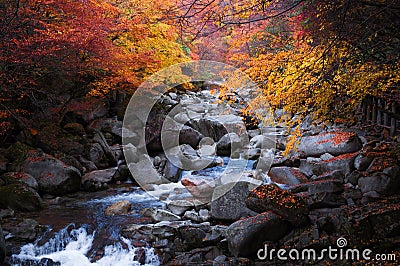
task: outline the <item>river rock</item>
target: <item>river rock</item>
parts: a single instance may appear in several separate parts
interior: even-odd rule
[[[252,217],[240,220],[230,225],[227,230],[226,235],[230,252],[236,256],[254,256],[259,249],[263,248],[264,241],[276,241],[282,238],[288,231],[290,227],[288,223],[283,220],[271,211],[268,212],[265,212]]]
[[[206,137],[213,138],[216,142],[220,140],[224,135],[231,132],[235,133],[239,136],[246,133],[246,129],[242,121],[241,117],[234,115],[231,114],[227,115],[219,115],[209,116],[202,118],[192,120],[192,127],[198,131]]]
[[[76,168],[67,165],[52,156],[31,150],[28,155],[26,160],[20,165],[20,171],[32,175],[37,181],[39,185],[39,192],[59,196],[74,192],[79,191],[81,182],[81,174]]]
[[[150,189],[152,184],[161,184],[165,182],[163,180],[157,171],[154,167],[152,162],[149,156],[147,155],[143,155],[137,163],[130,163],[128,164],[129,170],[130,170],[132,175],[138,184],[143,187],[143,186]]]
[[[241,148],[241,140],[239,136],[235,133],[228,133],[221,137],[221,139],[217,142],[216,146],[217,150],[217,155],[226,156],[228,156],[239,148]]]
[[[351,153],[349,154],[343,154],[332,158],[327,160],[323,160],[319,158],[308,157],[307,159],[301,159],[299,168],[301,172],[308,176],[316,175],[317,176],[321,175],[327,172],[331,172],[335,170],[341,170],[344,175],[351,173],[354,168],[354,159],[357,155],[357,153]]]
[[[198,178],[192,178],[184,177],[186,178],[182,178],[181,182],[189,192],[190,192],[194,199],[206,203],[211,201],[213,193],[215,186],[215,182],[211,180],[204,179]]]
[[[257,135],[250,139],[249,146],[249,147],[253,148],[266,149],[275,149],[276,147],[276,141],[273,139],[264,135]]]
[[[261,185],[254,189],[250,191],[249,195],[245,201],[246,205],[252,210],[260,213],[268,211],[272,211],[277,214],[281,216],[282,219],[286,220],[295,226],[300,226],[304,225],[308,223],[308,206],[306,200],[302,197],[295,195],[289,191],[280,189],[278,186],[270,184],[271,185]]]
[[[284,167],[275,167],[271,168],[268,174],[272,181],[276,183],[290,185],[296,185],[302,183],[304,183],[308,181],[307,177],[302,173],[300,171],[298,168],[290,167],[286,167],[282,166]]]
[[[166,221],[178,221],[180,220],[180,216],[176,215],[171,212],[165,210],[153,208],[150,208],[146,213],[146,215],[152,218],[154,222],[155,221],[157,222]]]
[[[117,202],[106,208],[104,212],[106,216],[123,215],[128,214],[131,208],[131,204],[128,200],[125,200]]]
[[[355,133],[349,132],[326,132],[318,135],[302,137],[299,145],[298,150],[302,157],[317,157],[325,153],[331,154],[335,156],[347,153],[354,153],[362,148],[362,144],[359,138]]]
[[[192,148],[196,149],[199,143],[204,137],[200,132],[188,126],[184,125],[179,131],[179,145],[186,144],[190,145]]]
[[[4,180],[5,180],[6,184],[8,184],[16,182],[21,182],[26,184],[30,187],[37,191],[39,187],[39,186],[35,178],[32,176],[26,173],[18,172],[9,172],[0,177],[0,178]]]
[[[0,208],[9,208],[21,211],[36,211],[42,209],[43,205],[42,200],[36,191],[27,185],[21,182],[20,182],[0,187]]]
[[[108,169],[100,170],[93,171],[84,175],[82,178],[82,186],[85,191],[95,191],[102,190],[108,187],[107,183],[110,183],[113,179],[113,177],[116,173],[117,169],[113,168]]]
[[[181,176],[181,174],[182,170],[176,165],[168,160],[166,163],[165,167],[163,170],[163,177],[168,180],[172,182],[178,182]]]
[[[168,203],[167,204],[169,210],[174,214],[179,216],[182,215],[187,211],[193,208],[194,208],[194,204],[191,202],[187,200],[175,200]]]
[[[230,183],[219,186],[216,187],[213,194],[213,199],[211,203],[211,216],[213,219],[224,220],[237,220],[241,218],[256,214],[247,207],[245,201],[249,193],[249,183],[245,182],[238,182],[236,183]]]

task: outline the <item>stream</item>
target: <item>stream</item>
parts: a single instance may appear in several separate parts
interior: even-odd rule
[[[33,243],[27,244],[20,248],[20,252],[12,255],[11,260],[11,265],[83,265],[144,265],[160,265],[159,259],[154,249],[146,243],[124,238],[120,234],[121,229],[130,224],[148,224],[153,222],[149,218],[142,215],[140,210],[151,207],[162,208],[166,204],[141,189],[129,183],[115,185],[104,191],[89,193],[78,193],[67,196],[60,202],[49,204],[48,208],[40,212],[32,213],[32,217],[47,228],[43,235]],[[231,165],[246,165],[246,170],[251,171],[254,161],[241,159],[232,159],[223,157],[224,164],[199,171],[183,171],[182,177],[189,176],[213,179],[221,175],[229,168],[229,174],[234,174],[236,168]],[[128,215],[105,216],[104,209],[114,203],[127,199],[132,204],[131,211]],[[179,193],[180,197],[189,194],[186,190]],[[140,262],[138,258],[140,254],[146,258]],[[179,183],[169,185],[184,187]],[[243,171],[242,167],[238,167],[237,171]],[[153,195],[162,193],[156,191]],[[178,195],[169,195],[173,198]]]

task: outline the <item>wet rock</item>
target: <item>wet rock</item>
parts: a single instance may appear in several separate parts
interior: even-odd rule
[[[9,184],[17,182],[21,182],[26,184],[30,187],[37,191],[39,187],[39,186],[35,178],[32,176],[26,173],[18,172],[9,172],[0,177],[0,178],[4,180],[5,182],[5,184]]]
[[[230,183],[226,184],[216,187],[213,193],[213,199],[211,203],[211,216],[213,219],[224,220],[237,220],[241,218],[256,214],[246,206],[245,200],[249,193],[249,183],[245,182],[238,182],[236,183]]]
[[[263,185],[259,186],[251,191],[250,192],[245,202],[248,207],[256,212],[260,213],[268,211],[272,211],[277,214],[280,215],[283,220],[286,220],[295,226],[300,226],[304,225],[308,223],[308,212],[309,212],[306,200],[302,197],[293,194],[287,190],[283,190],[276,186],[277,185]]]
[[[1,226],[0,227],[0,263],[3,263],[6,256],[6,246],[5,239]]]
[[[290,185],[298,185],[296,184],[304,183],[308,181],[307,177],[302,173],[300,172],[298,168],[290,167],[274,167],[272,168],[271,168],[268,174],[272,181],[276,183]]]
[[[21,211],[36,211],[42,209],[43,205],[42,200],[37,192],[33,189],[27,185],[21,182],[15,183],[8,185],[0,187],[0,208],[9,208]]]
[[[194,204],[192,202],[185,200],[174,200],[176,201],[172,201],[167,204],[169,210],[174,214],[179,216],[184,214],[187,211],[193,208],[194,208]]]
[[[241,142],[242,144],[240,137],[235,133],[228,133],[221,137],[221,139],[217,142],[216,146],[217,150],[217,155],[225,156],[229,156],[230,154],[234,152],[241,147]]]
[[[335,156],[347,153],[352,153],[357,151],[362,148],[362,144],[359,138],[355,133],[347,132],[329,132],[325,133],[322,133],[318,135],[302,137],[301,141],[299,145],[298,150],[302,157],[317,157],[325,153],[331,154]]]
[[[131,204],[128,200],[125,200],[117,202],[106,208],[104,212],[106,216],[123,215],[128,214],[131,208]]]
[[[230,252],[236,256],[254,256],[259,249],[263,247],[264,242],[269,241],[276,241],[282,238],[288,231],[290,227],[288,223],[283,220],[271,211],[265,212],[252,217],[240,220],[230,225],[227,230],[226,235],[228,242]]]

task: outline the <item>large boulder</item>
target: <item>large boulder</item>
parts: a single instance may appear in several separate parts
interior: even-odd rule
[[[97,170],[93,171],[84,175],[82,178],[81,182],[84,190],[87,191],[94,191],[101,190],[107,187],[107,184],[113,181],[113,177],[116,175],[117,169],[115,168],[109,168],[111,169]]]
[[[179,143],[180,145],[185,144],[187,144],[196,149],[201,139],[205,138],[204,137],[201,133],[194,129],[188,126],[184,125],[179,131]]]
[[[210,137],[215,141],[219,141],[223,136],[229,132],[235,133],[240,136],[246,133],[246,129],[242,121],[241,117],[234,115],[231,114],[227,115],[221,115],[209,116],[202,118],[192,120],[192,127],[198,131],[206,137]]]
[[[300,226],[304,225],[308,223],[308,212],[309,212],[307,204],[306,199],[299,196],[295,195],[288,191],[280,189],[278,186],[270,184],[271,185],[262,185],[250,191],[249,195],[245,202],[248,207],[256,212],[260,213],[268,211],[272,211],[277,214],[281,216],[282,219],[286,220],[295,226]]]
[[[290,227],[288,223],[283,220],[276,214],[270,211],[269,212],[265,212],[252,217],[240,220],[230,225],[227,230],[226,235],[228,242],[229,251],[236,256],[254,256],[259,249],[263,248],[264,241],[276,241],[282,238],[288,231]]]
[[[301,141],[298,147],[298,151],[302,157],[317,157],[325,153],[331,154],[335,156],[337,155],[356,152],[362,148],[362,144],[360,139],[355,133],[349,132],[326,132],[318,135],[302,137]]]
[[[35,211],[39,210],[43,208],[43,204],[41,199],[37,192],[33,189],[27,185],[21,182],[18,182],[4,186],[0,186],[0,208],[5,208],[3,209],[9,208],[21,211]]]
[[[236,183],[229,183],[216,187],[213,193],[213,199],[211,203],[211,216],[213,219],[224,220],[237,220],[244,217],[247,217],[255,213],[249,209],[246,205],[245,201],[249,193],[249,183],[245,182],[238,182]]]
[[[38,189],[38,184],[35,178],[29,174],[20,172],[9,172],[0,177],[0,178],[5,184],[9,184],[17,182],[21,182],[26,184],[30,187],[37,191]]]
[[[325,173],[340,169],[344,175],[349,174],[353,171],[354,167],[354,160],[358,153],[350,153],[348,154],[344,154],[334,157],[328,158],[330,159],[318,158],[309,157],[306,159],[300,159],[301,162],[299,168],[301,172],[310,177],[313,175],[319,176]]]
[[[57,196],[61,196],[73,192],[79,191],[81,182],[81,173],[74,167],[66,165],[61,161],[52,156],[31,150],[27,156],[26,160],[19,166],[19,170],[29,174],[35,178],[39,185],[39,193],[45,193]]]

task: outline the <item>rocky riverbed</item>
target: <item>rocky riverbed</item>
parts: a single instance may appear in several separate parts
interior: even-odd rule
[[[281,265],[306,264],[311,261],[304,260],[284,261],[275,257],[264,259],[257,255],[266,246],[271,249],[323,250],[331,247],[338,248],[338,239],[345,239],[347,248],[370,249],[373,253],[395,254],[395,260],[386,262],[398,265],[400,226],[400,157],[399,138],[389,138],[383,129],[351,125],[317,123],[308,119],[301,124],[302,136],[296,149],[287,156],[282,156],[290,129],[277,125],[258,124],[248,117],[241,117],[242,100],[220,101],[208,91],[168,93],[159,99],[146,124],[146,137],[143,145],[122,145],[122,137],[129,137],[136,144],[138,135],[126,129],[119,117],[107,118],[108,107],[100,104],[88,113],[83,110],[71,111],[61,126],[42,124],[37,132],[21,132],[16,143],[5,149],[0,157],[0,214],[3,230],[0,230],[0,260],[6,259],[6,263],[37,265],[74,265],[78,261],[84,265],[106,265],[110,261],[118,261],[114,255],[119,253],[121,265]],[[366,260],[348,259],[337,260],[325,257],[313,262],[318,265],[332,264],[341,265],[352,263],[364,264]],[[178,145],[163,147],[161,132],[178,135]],[[79,252],[79,257],[61,258],[60,252],[64,252],[69,243],[75,243],[74,252]],[[63,242],[59,248],[45,250],[42,246]],[[143,146],[148,150],[143,156]]]

